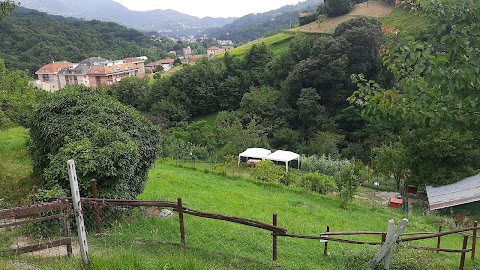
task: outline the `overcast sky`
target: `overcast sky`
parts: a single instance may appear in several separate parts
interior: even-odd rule
[[[252,13],[260,13],[276,9],[286,5],[292,5],[305,0],[223,0],[113,0],[123,5],[131,10],[141,11],[159,9],[172,9],[190,15],[201,17],[209,16],[214,17],[240,17]]]

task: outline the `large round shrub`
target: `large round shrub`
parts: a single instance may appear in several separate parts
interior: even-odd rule
[[[75,87],[61,90],[47,98],[32,115],[30,134],[31,134],[31,150],[33,161],[34,173],[38,175],[44,188],[60,187],[69,191],[69,183],[66,162],[70,159],[75,160],[80,189],[82,196],[87,196],[91,194],[89,186],[91,179],[96,179],[101,197],[132,199],[142,192],[147,178],[147,172],[156,158],[159,151],[160,139],[159,131],[152,124],[133,109],[122,104],[113,98],[97,90],[84,87]]]

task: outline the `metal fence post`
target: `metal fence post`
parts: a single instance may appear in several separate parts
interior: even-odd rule
[[[329,255],[328,252],[328,240],[326,240],[324,246],[324,256],[328,256]],[[327,225],[326,230],[327,233],[330,232],[330,227],[328,226]]]
[[[69,177],[72,196],[73,207],[76,219],[79,242],[82,259],[84,265],[89,265],[90,263],[89,261],[88,246],[85,227],[84,222],[81,204],[81,199],[79,191],[78,182],[75,167],[75,162],[72,160],[67,161],[68,173]]]

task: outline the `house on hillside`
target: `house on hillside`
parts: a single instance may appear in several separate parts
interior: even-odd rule
[[[45,65],[35,72],[37,79],[34,83],[34,87],[53,93],[61,89],[59,80],[57,75],[62,69],[71,67],[76,64],[70,62],[64,61],[62,62],[54,62],[50,64]]]
[[[143,78],[145,75],[145,58],[139,57],[126,58],[121,60],[109,60],[99,57],[92,57],[66,68],[64,68],[57,74],[60,85],[60,89],[70,85],[83,85],[89,87],[96,87],[102,85],[111,85],[126,77],[131,77],[133,76]]]
[[[163,71],[168,71],[172,69],[174,65],[175,60],[170,58],[166,58],[158,61],[147,64],[146,67],[149,68],[153,71],[155,71],[159,69],[159,67],[163,67]]]
[[[102,66],[93,67],[87,72],[87,76],[89,80],[91,87],[97,87],[103,85],[112,85],[120,81],[125,78],[130,77],[144,77],[145,75],[144,67],[134,63],[120,63],[122,64],[117,64]],[[143,73],[141,72],[143,68]]]
[[[193,55],[186,58],[188,64],[191,64],[206,57],[205,55]]]
[[[208,58],[210,58],[217,55],[225,53],[225,49],[217,47],[218,46],[213,46],[207,49],[207,54]]]
[[[427,186],[426,189],[428,200],[430,210],[437,210],[456,213],[460,213],[465,212],[471,215],[478,216],[480,217],[480,174],[478,174],[453,184],[437,187]]]
[[[60,89],[70,85],[79,85],[90,86],[90,81],[87,74],[89,70],[93,67],[98,66],[104,66],[108,63],[108,59],[103,58],[99,57],[91,57],[80,62],[70,67],[62,69],[58,74],[60,85]]]
[[[300,26],[302,26],[310,23],[316,20],[315,13],[305,12],[303,12],[298,14],[299,22]]]

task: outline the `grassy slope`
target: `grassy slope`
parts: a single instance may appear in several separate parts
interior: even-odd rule
[[[273,212],[278,213],[279,225],[288,229],[289,233],[316,235],[324,231],[326,225],[331,226],[332,231],[385,230],[387,220],[392,218],[399,222],[404,216],[396,210],[371,205],[351,204],[347,210],[338,209],[339,201],[333,196],[322,196],[313,193],[241,178],[235,179],[176,167],[171,163],[159,161],[151,171],[145,192],[138,198],[148,200],[165,200],[174,201],[181,196],[189,208],[207,212],[239,216],[269,223]],[[261,230],[220,221],[203,219],[186,215],[185,220],[187,243],[187,249],[151,243],[140,243],[134,239],[139,238],[155,241],[179,242],[178,219],[175,214],[171,219],[144,218],[142,213],[133,218],[120,222],[109,231],[107,237],[97,238],[91,234],[89,238],[92,269],[278,269],[271,261],[271,237],[269,233]],[[378,249],[374,247],[359,246],[335,243],[329,245],[330,257],[323,257],[323,244],[313,240],[300,240],[279,238],[279,264],[285,269],[363,269]],[[458,267],[459,255],[423,253],[414,253],[403,249],[394,253],[392,269],[411,269],[412,265],[420,264],[423,268],[416,269],[453,269]],[[63,258],[50,259],[21,256],[14,258],[31,263],[44,269],[57,269],[60,265],[65,269],[81,269],[78,255],[71,259]],[[436,228],[432,224],[436,217],[409,216],[411,224],[408,231],[432,231]],[[442,248],[460,248],[461,242],[460,235],[442,239]],[[467,260],[467,269],[478,269],[480,265]],[[414,244],[434,246],[435,240]],[[375,238],[363,237],[354,239],[379,240]],[[399,258],[403,258],[402,262],[408,265],[400,265]],[[3,261],[5,267],[9,261]]]
[[[293,37],[294,33],[280,33],[257,41],[251,42],[245,45],[236,48],[230,51],[230,54],[237,57],[242,57],[245,55],[246,51],[250,49],[254,44],[258,44],[265,43],[266,45],[273,54],[279,54],[287,50],[289,46],[290,42]],[[216,57],[222,59],[223,55]]]
[[[382,26],[393,27],[408,35],[412,35],[417,37],[421,37],[427,30],[428,27],[428,23],[426,18],[418,13],[407,9],[397,8],[388,16],[380,19]]]
[[[0,130],[0,198],[4,199],[4,203],[15,205],[22,204],[26,199],[26,194],[30,193],[34,183],[32,177],[32,167],[31,162],[26,145],[29,135],[28,131],[21,127],[15,127],[2,130]],[[0,201],[0,207],[2,204]]]

